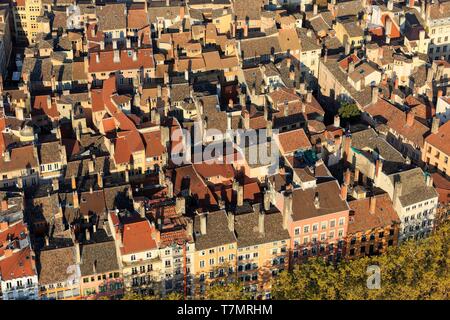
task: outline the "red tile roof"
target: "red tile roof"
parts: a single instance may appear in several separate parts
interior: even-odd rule
[[[284,153],[291,153],[297,150],[304,150],[313,148],[303,128],[298,128],[300,129],[293,130],[286,132],[280,133],[278,137],[280,145]]]
[[[120,70],[137,70],[141,68],[149,69],[154,67],[153,53],[151,48],[140,48],[136,50],[118,49],[120,58],[120,62],[114,62],[114,51],[108,51],[90,52],[89,57],[89,67],[88,69],[90,73],[107,72],[114,72]],[[136,51],[136,60],[133,60],[133,51]],[[97,54],[99,57],[99,62],[97,62]]]
[[[151,235],[156,231],[154,227],[150,224],[148,220],[142,218],[137,221],[129,223],[123,224],[122,237],[122,241],[123,247],[121,248],[122,254],[129,254],[142,252],[151,250],[157,248],[157,244],[155,240]]]
[[[424,136],[429,132],[429,128],[416,119],[414,119],[411,126],[407,126],[406,113],[383,99],[379,99],[377,103],[369,105],[365,110],[372,118],[380,120],[400,135],[411,141],[418,146],[422,148],[424,141]]]
[[[1,260],[0,263],[0,272],[2,276],[2,280],[5,281],[13,280],[13,279],[25,277],[31,277],[37,275],[34,258],[33,258],[31,249],[28,247],[23,249],[9,257]]]
[[[449,121],[439,127],[438,132],[429,135],[425,140],[430,144],[441,151],[441,152],[447,154],[445,155],[450,156],[450,121]]]

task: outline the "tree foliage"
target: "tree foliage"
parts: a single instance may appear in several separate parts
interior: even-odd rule
[[[227,283],[225,284],[216,284],[210,287],[206,291],[205,298],[209,300],[246,300],[250,299],[250,294],[243,292],[241,283]]]
[[[339,109],[338,108],[338,113],[341,119],[344,120],[350,120],[355,119],[360,117],[361,113],[359,109],[356,104],[352,103],[344,102],[342,102]]]
[[[446,223],[442,228],[429,238],[418,241],[408,241],[397,247],[391,247],[386,254],[373,257],[368,257],[342,262],[335,266],[326,264],[323,259],[319,258],[312,259],[296,268],[292,273],[283,272],[274,282],[272,293],[274,299],[293,299],[310,300],[325,299],[352,300],[356,299],[385,300],[449,299],[450,285],[450,277],[448,268],[450,244],[450,224]],[[368,289],[367,284],[368,275],[367,268],[372,265],[379,266],[380,270],[381,281],[379,289]]]

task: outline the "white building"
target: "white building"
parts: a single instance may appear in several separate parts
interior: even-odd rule
[[[379,174],[375,181],[375,185],[385,190],[391,198],[401,221],[399,242],[410,239],[417,239],[425,237],[433,230],[434,221],[436,209],[438,202],[438,194],[433,186],[431,176],[420,168],[414,168],[412,169],[388,175]]]
[[[35,262],[34,253],[31,248],[30,243],[27,226],[21,221],[10,225],[6,222],[0,222],[0,285],[3,300],[33,300],[38,299],[38,277]]]
[[[441,123],[446,123],[450,118],[450,96],[442,96],[437,99],[436,110],[436,116],[440,119]]]

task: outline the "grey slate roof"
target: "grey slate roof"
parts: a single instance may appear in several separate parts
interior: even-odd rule
[[[81,276],[87,276],[96,274],[109,272],[118,270],[120,269],[117,257],[116,251],[116,247],[114,241],[108,241],[104,242],[81,245],[81,264],[80,266]]]
[[[236,237],[234,233],[229,230],[228,225],[228,220],[226,212],[223,210],[207,213],[207,231],[205,235],[200,234],[200,216],[195,216],[194,223],[194,232],[195,236],[196,250],[202,250],[219,246],[231,243],[236,242]]]

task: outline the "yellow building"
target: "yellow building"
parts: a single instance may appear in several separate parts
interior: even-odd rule
[[[234,280],[236,265],[237,244],[233,226],[234,222],[232,215],[228,215],[223,209],[215,212],[204,213],[196,215],[194,221],[194,233],[196,250],[194,256],[194,266],[191,272],[195,275],[193,292],[194,296],[202,295],[206,290],[206,288],[216,282],[222,282]]]
[[[351,47],[358,48],[362,46],[364,39],[364,33],[363,29],[359,26],[357,22],[353,21],[349,21],[343,20],[345,21],[337,21],[335,26],[336,36],[341,43],[345,46],[348,44],[350,49]]]
[[[49,19],[44,16],[44,12],[42,2],[41,0],[13,0],[13,15],[15,35],[18,41],[30,43],[35,43],[34,39],[38,33],[42,32],[46,33],[50,32],[50,28]]]
[[[80,299],[80,287],[79,248],[77,243],[75,246],[59,248],[55,249],[47,246],[41,252],[39,258],[40,262],[39,279],[40,289],[39,291],[41,299],[72,300]]]
[[[282,271],[288,269],[289,249],[290,237],[287,228],[283,228],[283,215],[266,199],[266,207],[260,204],[255,204],[252,206],[245,204],[238,208],[239,214],[234,215],[238,249],[237,256],[237,278],[244,287],[244,291],[251,293],[253,299],[269,299],[271,296],[271,280],[275,277]]]
[[[450,134],[450,121],[447,122],[439,127],[439,118],[433,119],[432,133],[426,137],[422,154],[422,161],[427,164],[432,166],[441,172],[445,175],[449,176],[450,172],[450,146],[449,142]]]

